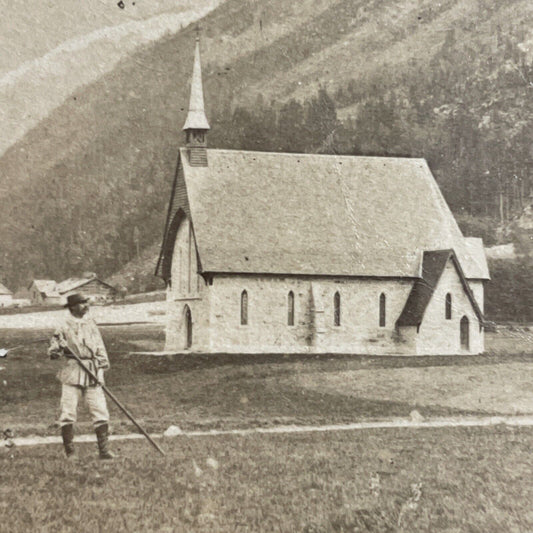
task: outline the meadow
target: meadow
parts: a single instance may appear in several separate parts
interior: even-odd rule
[[[122,458],[110,463],[98,462],[94,444],[79,445],[78,463],[65,462],[56,446],[41,446],[15,449],[0,455],[0,530],[8,532],[126,531],[131,532],[369,532],[472,532],[481,533],[524,532],[533,530],[533,486],[531,482],[533,429],[510,428],[504,425],[491,428],[400,429],[318,434],[231,436],[166,439],[161,443],[167,451],[166,457],[155,456],[148,445],[140,442],[114,442]]]
[[[465,357],[380,357],[329,355],[193,355],[185,354],[162,357],[139,355],[134,352],[163,349],[164,333],[161,326],[137,325],[102,328],[112,367],[106,375],[106,383],[116,395],[150,431],[160,432],[172,424],[190,430],[252,427],[285,424],[330,424],[395,417],[407,417],[415,409],[423,416],[533,414],[533,389],[530,376],[533,365],[533,346],[528,333],[506,329],[490,335],[486,345],[497,347],[486,355]],[[16,351],[0,364],[0,427],[10,427],[20,436],[53,434],[61,387],[55,377],[59,364],[46,358],[46,344],[33,344]],[[12,346],[49,335],[50,330],[0,330],[2,345]],[[114,433],[132,432],[133,426],[111,405]],[[79,431],[91,431],[87,413],[81,409]]]
[[[79,460],[66,463],[60,445],[0,448],[0,531],[220,531],[343,532],[370,531],[523,532],[533,530],[531,471],[533,467],[533,429],[499,425],[494,427],[421,429],[398,428],[320,433],[202,436],[160,440],[168,455],[159,458],[145,441],[114,441],[113,446],[121,457],[111,464],[97,461],[95,443],[78,444]],[[162,349],[163,332],[160,326],[102,327],[113,367],[107,374],[107,384],[151,432],[159,433],[172,424],[186,430],[267,427],[290,424],[326,424],[409,417],[415,409],[422,417],[518,414],[533,414],[532,383],[533,351],[529,332],[522,328],[501,328],[487,336],[487,355],[464,357],[419,357],[415,358],[311,355],[292,356],[184,355],[153,357],[131,352]],[[0,429],[11,428],[17,436],[58,434],[55,422],[60,389],[55,377],[57,363],[46,358],[44,344],[33,344],[0,361]],[[49,331],[0,330],[0,338],[6,347],[41,337]],[[134,427],[112,407],[113,432],[130,434]],[[77,427],[78,433],[91,431],[87,415],[82,409]]]

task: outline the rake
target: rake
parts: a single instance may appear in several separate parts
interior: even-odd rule
[[[165,452],[159,446],[142,427],[128,410],[114,395],[104,384],[99,381],[97,377],[90,369],[86,367],[81,358],[74,353],[70,348],[66,347],[68,351],[68,357],[75,359],[79,365],[89,376],[93,380],[100,385],[106,394],[138,429],[149,442],[161,455],[165,456]],[[48,338],[41,338],[36,340],[27,342],[7,349],[0,349],[0,357],[6,358],[8,353],[20,348],[33,344],[48,341]]]

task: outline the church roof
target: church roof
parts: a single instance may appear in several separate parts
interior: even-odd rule
[[[469,286],[462,269],[453,250],[438,250],[434,251],[427,251],[423,253],[422,277],[415,282],[402,312],[396,323],[397,326],[417,326],[422,322],[424,314],[436,288],[448,261],[451,258],[459,275],[462,285],[469,299],[480,322],[483,322],[483,317],[481,311]]]
[[[420,277],[423,250],[454,249],[467,279],[489,279],[488,270],[480,239],[464,239],[424,159],[254,152],[207,149],[208,166],[194,167],[189,165],[186,149],[180,149],[188,203],[203,272],[252,273],[392,277]]]

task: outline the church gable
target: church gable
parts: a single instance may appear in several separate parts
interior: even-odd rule
[[[445,298],[438,297],[439,286],[443,283],[442,279],[445,272],[451,270],[455,271],[456,284],[466,296],[473,312],[479,323],[483,325],[483,318],[482,313],[456,256],[453,250],[438,250],[436,251],[427,251],[423,253],[422,277],[415,282],[400,316],[396,323],[397,327],[420,326],[423,322],[428,307],[432,301],[441,299],[444,303],[443,305],[448,305],[443,316],[451,314],[453,294],[449,293]],[[445,302],[448,296],[449,302]]]
[[[192,297],[198,294],[199,290],[200,282],[198,271],[198,265],[196,245],[190,219],[184,213],[178,225],[174,242],[170,272],[171,289],[174,296],[179,298]]]
[[[176,172],[173,182],[162,244],[158,261],[156,268],[155,275],[162,277],[167,283],[171,275],[171,261],[177,233],[180,224],[183,218],[187,216],[190,221],[191,215],[182,162],[181,163],[181,153],[179,153]]]
[[[483,342],[483,319],[477,304],[468,285],[465,289],[465,281],[452,254],[447,260],[432,297],[425,311],[422,322],[415,338],[416,354],[437,354],[482,353],[484,349]]]

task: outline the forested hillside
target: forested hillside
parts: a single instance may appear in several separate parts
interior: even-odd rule
[[[496,241],[495,226],[520,211],[532,189],[533,159],[533,3],[523,0],[500,3],[472,0],[425,1],[391,0],[304,0],[296,6],[281,0],[228,0],[202,21],[202,50],[207,111],[212,128],[209,146],[244,149],[426,157],[449,203],[468,233],[477,233],[490,243]],[[104,277],[118,270],[141,250],[160,240],[186,109],[193,48],[193,28],[188,28],[137,53],[99,81],[77,92],[0,159],[0,238],[4,280],[13,287],[25,282],[32,276],[61,278],[81,270],[94,270]]]

